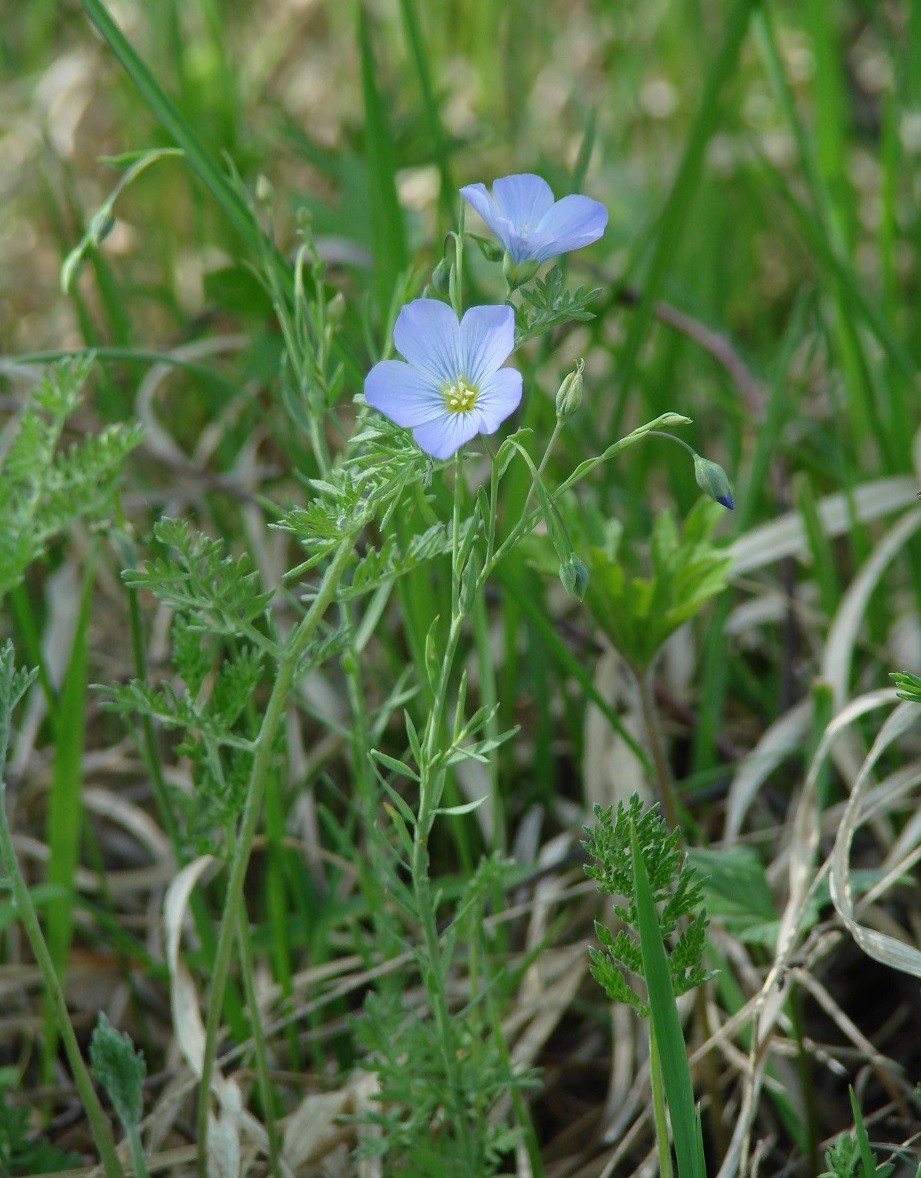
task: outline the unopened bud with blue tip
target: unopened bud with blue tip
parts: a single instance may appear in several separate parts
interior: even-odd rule
[[[720,465],[695,453],[694,458],[695,478],[702,491],[727,509],[733,510],[734,505],[728,477]]]

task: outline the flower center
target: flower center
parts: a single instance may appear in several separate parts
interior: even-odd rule
[[[469,383],[465,377],[459,376],[455,383],[444,387],[443,392],[446,408],[450,413],[467,413],[473,409],[477,399],[479,391],[477,387]]]

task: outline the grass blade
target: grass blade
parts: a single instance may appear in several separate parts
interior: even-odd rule
[[[727,16],[724,40],[707,78],[700,109],[690,132],[675,182],[659,220],[657,238],[642,291],[620,359],[618,403],[611,426],[611,434],[620,435],[629,390],[639,354],[653,320],[655,306],[686,227],[700,179],[706,147],[717,126],[723,90],[736,69],[739,55],[756,0],[737,0]]]
[[[87,636],[93,587],[94,557],[86,570],[69,660],[55,716],[55,747],[48,815],[48,840],[49,850],[48,881],[59,893],[47,906],[47,940],[56,971],[62,977],[72,935],[73,891],[82,825],[82,766],[84,742],[84,719],[87,671]]]
[[[654,1038],[659,1055],[680,1178],[705,1178],[700,1163],[701,1152],[700,1131],[683,1033],[677,1009],[655,905],[645,865],[635,831],[631,824],[631,845],[636,891],[636,902],[644,971],[647,984]]]
[[[372,242],[374,261],[374,286],[378,310],[382,320],[386,321],[393,293],[397,286],[400,273],[407,268],[408,258],[403,217],[397,196],[395,147],[386,111],[386,100],[378,87],[377,78],[378,74],[364,5],[359,5],[358,27],[365,120],[365,144],[367,160]]]
[[[195,131],[161,87],[141,57],[136,53],[100,0],[83,0],[85,11],[126,71],[161,123],[184,152],[191,167],[215,199],[237,232],[258,254],[266,248],[262,233],[241,194],[220,168]],[[276,251],[271,250],[273,265],[290,281],[286,265]]]

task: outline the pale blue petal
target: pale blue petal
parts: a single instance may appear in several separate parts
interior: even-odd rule
[[[601,237],[607,224],[608,214],[604,205],[588,197],[580,195],[570,195],[559,200],[544,215],[539,222],[535,236],[541,239],[538,256],[543,260],[554,255],[570,251],[592,243]]]
[[[475,210],[494,233],[501,237],[501,233],[497,223],[499,215],[495,203],[483,183],[478,183],[462,187],[459,192],[464,198]]]
[[[417,299],[404,306],[399,313],[394,329],[393,337],[396,348],[410,364],[427,375],[435,386],[454,382],[460,370],[459,323],[452,309],[446,304],[434,299]]]
[[[556,237],[550,234],[539,232],[535,232],[526,236],[519,236],[512,242],[509,252],[514,262],[519,263],[532,259],[542,262],[562,252],[558,247]]]
[[[502,240],[511,258],[516,264],[538,256],[537,248],[543,239],[540,234],[519,234],[516,229],[507,222],[503,222],[507,227],[505,236]]]
[[[518,370],[511,368],[501,368],[491,376],[487,382],[481,386],[475,407],[467,416],[477,418],[477,433],[492,434],[504,420],[517,409],[522,397],[523,381],[522,375]]]
[[[519,229],[527,227],[536,228],[542,217],[552,208],[554,201],[553,193],[546,181],[540,176],[525,173],[497,179],[493,184],[493,196],[499,215],[506,219]]]
[[[417,426],[413,431],[413,436],[418,445],[427,453],[437,459],[445,459],[454,454],[459,448],[478,434],[479,426],[475,412],[468,413],[446,413],[440,418]]]
[[[460,325],[460,344],[459,348],[461,365],[458,375],[463,375],[472,383],[478,386],[502,365],[514,348],[514,313],[511,307],[504,305],[472,307],[465,313]]]
[[[417,443],[425,452],[438,459],[448,458],[462,446],[479,434],[492,434],[500,425],[520,404],[522,393],[522,376],[516,369],[504,368],[493,374],[486,386],[481,389],[474,409],[468,413],[445,413],[413,428],[413,436]]]
[[[401,427],[407,428],[416,426],[446,412],[444,398],[439,388],[430,381],[426,375],[408,364],[398,360],[384,360],[375,365],[365,377],[364,391],[367,402]]]

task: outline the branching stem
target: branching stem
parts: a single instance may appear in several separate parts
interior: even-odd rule
[[[260,813],[276,735],[288,704],[297,667],[326,610],[334,599],[338,586],[353,553],[355,533],[351,531],[337,548],[310,609],[286,643],[279,662],[278,671],[255,746],[255,754],[248,784],[236,847],[232,860],[216,952],[208,1012],[197,1121],[199,1178],[208,1178],[207,1142],[211,1084],[215,1063],[223,1003],[238,922],[246,919],[243,897],[245,879]]]

